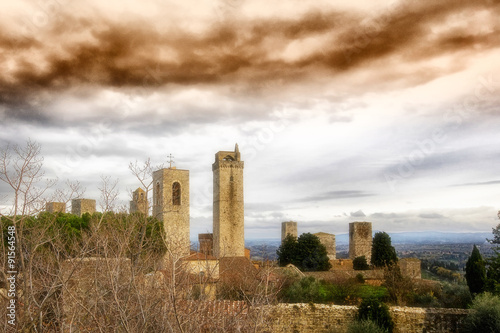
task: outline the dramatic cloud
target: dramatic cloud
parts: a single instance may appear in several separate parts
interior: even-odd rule
[[[497,223],[499,146],[500,36],[500,4],[498,0],[419,2],[402,0],[388,4],[359,0],[353,2],[320,0],[312,2],[268,1],[212,1],[206,2],[159,0],[59,1],[0,2],[0,11],[5,14],[0,25],[0,145],[25,142],[29,138],[41,143],[48,177],[81,180],[87,188],[86,196],[97,199],[100,175],[109,175],[120,180],[120,199],[126,206],[130,191],[139,186],[126,167],[130,161],[149,159],[159,164],[172,152],[176,167],[190,169],[191,215],[192,237],[211,230],[213,153],[232,148],[237,141],[245,163],[245,196],[247,237],[279,237],[279,224],[285,220],[297,220],[301,231],[345,233],[349,222],[360,219],[374,222],[374,228],[387,231],[422,230],[488,231]],[[3,198],[10,190],[0,185],[0,210],[10,205]]]

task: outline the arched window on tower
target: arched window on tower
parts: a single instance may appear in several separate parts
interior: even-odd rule
[[[175,205],[180,205],[181,203],[181,186],[178,182],[174,182],[172,186],[172,204]]]

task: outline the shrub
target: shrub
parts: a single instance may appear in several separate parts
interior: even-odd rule
[[[461,332],[465,333],[482,332],[500,332],[500,298],[489,293],[485,293],[477,296],[472,303],[470,314],[464,320]]]
[[[370,320],[374,322],[381,328],[385,329],[388,333],[392,333],[394,327],[394,323],[390,314],[388,306],[384,303],[375,298],[370,298],[368,299],[364,299],[361,303],[358,310],[357,319],[359,321],[366,320]]]
[[[347,333],[385,333],[388,331],[387,330],[380,327],[374,322],[370,320],[363,320],[359,321],[355,321],[348,326]]]
[[[369,269],[369,265],[368,264],[365,256],[359,256],[361,257],[356,257],[353,261],[353,266],[354,270],[367,270]]]

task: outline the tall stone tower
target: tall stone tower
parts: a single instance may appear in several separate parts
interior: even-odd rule
[[[293,221],[290,221],[286,222],[282,222],[281,235],[281,241],[282,243],[288,234],[289,234],[296,238],[298,237],[297,224],[298,223]]]
[[[189,186],[189,171],[177,169],[174,167],[157,170],[153,174],[153,216],[163,221],[168,251],[177,257],[181,257],[188,256],[190,252],[190,219]]]
[[[147,215],[148,205],[148,204],[145,191],[141,188],[137,188],[137,190],[133,192],[133,199],[130,203],[130,213],[132,213],[139,212],[144,214]]]
[[[364,256],[369,264],[371,260],[372,240],[372,222],[353,222],[349,224],[349,258],[354,259],[360,256]]]
[[[213,228],[214,256],[218,258],[223,257],[236,257],[245,255],[244,242],[244,209],[243,186],[243,173],[244,163],[241,158],[237,143],[234,151],[220,151],[215,154],[215,161],[212,166],[213,174]]]

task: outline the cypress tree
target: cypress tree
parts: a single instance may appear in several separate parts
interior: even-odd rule
[[[472,294],[477,294],[483,292],[485,287],[486,279],[486,274],[485,263],[479,251],[475,245],[474,246],[471,255],[468,260],[466,264],[466,275],[465,275],[469,289]]]

